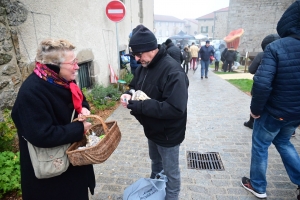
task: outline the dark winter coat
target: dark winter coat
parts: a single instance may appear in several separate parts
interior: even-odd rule
[[[77,200],[88,200],[88,186],[93,194],[95,186],[95,179],[92,165],[80,166],[74,166],[70,165],[66,172],[58,176],[45,179],[36,179],[29,154],[26,139],[35,146],[45,148],[49,148],[82,140],[84,127],[82,122],[74,122],[70,123],[72,114],[74,107],[72,101],[72,95],[70,90],[56,86],[39,78],[36,74],[32,73],[24,82],[19,90],[17,98],[12,111],[12,118],[18,130],[20,153],[21,175],[21,183],[23,200],[64,200],[68,199]],[[89,109],[88,104],[84,99],[83,106]]]
[[[285,120],[300,120],[300,40],[289,36],[294,35],[300,36],[300,23],[299,19],[300,7],[300,1],[296,1],[287,9],[277,24],[277,32],[281,38],[273,42],[266,47],[261,64],[257,70],[254,77],[253,91],[253,95],[251,103],[251,110],[254,115],[260,115],[265,110],[275,117]]]
[[[212,45],[211,47],[211,45],[207,47],[205,44],[204,46],[202,46],[199,52],[199,53],[198,57],[202,59],[201,60],[205,61],[209,61],[210,60],[210,56],[214,56],[214,49]]]
[[[223,52],[221,54],[221,60],[224,64],[225,60],[225,55],[228,49],[226,47]]]
[[[183,60],[182,53],[181,55],[181,50],[172,43],[171,43],[167,45],[167,53],[174,59],[179,63],[181,64]]]
[[[180,64],[173,59],[166,51],[163,47],[159,47],[159,51],[147,67],[141,67],[137,68],[135,76],[129,86],[132,89],[141,90],[147,94],[151,99],[139,102],[136,113],[131,112],[143,126],[146,137],[150,140],[161,146],[170,147],[180,144],[184,140],[186,127],[187,113],[188,88],[189,82],[185,73]]]
[[[185,62],[186,63],[190,62],[191,58],[191,53],[189,51],[185,51],[185,49],[182,53],[183,58]]]
[[[237,52],[235,50],[229,49],[228,49],[224,56],[226,61],[232,63],[237,59]]]

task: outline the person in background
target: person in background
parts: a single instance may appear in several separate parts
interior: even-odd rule
[[[137,61],[141,62],[142,67],[137,68],[134,78],[129,85],[130,90],[121,96],[120,100],[123,107],[130,109],[133,116],[140,122],[144,129],[145,134],[148,139],[149,154],[151,161],[151,178],[155,178],[155,175],[163,170],[168,179],[166,186],[166,200],[178,200],[179,198],[181,179],[180,180],[179,157],[179,147],[185,137],[186,124],[187,120],[187,111],[188,89],[189,81],[180,64],[169,55],[163,47],[157,45],[157,41],[155,36],[149,29],[142,25],[139,25],[133,30],[133,34],[129,44],[132,50],[132,53]],[[131,100],[133,93],[138,90],[143,91],[150,99],[142,101],[135,100]]]
[[[260,53],[257,54],[248,68],[248,70],[251,74],[255,74],[257,70],[259,65],[260,65],[264,52],[260,52]],[[280,38],[278,34],[271,34],[267,36],[262,40],[261,46],[263,50],[264,51],[266,46],[270,43]],[[253,118],[250,113],[250,117],[248,121],[246,122],[244,122],[244,126],[249,127],[247,128],[253,129],[254,118]],[[251,96],[252,94],[252,88],[251,90]]]
[[[132,53],[131,48],[129,48],[130,63],[131,72],[134,76],[136,68],[141,66],[141,64],[137,63],[137,60],[136,62],[135,58],[131,53],[131,51]]]
[[[186,74],[188,73],[188,67],[190,66],[188,66],[191,59],[191,53],[189,51],[188,47],[184,47],[183,56],[184,61],[183,64],[183,68]]]
[[[221,54],[222,67],[222,71],[225,72],[225,68],[227,70],[228,65],[225,58],[225,55],[228,49],[229,48],[225,48]]]
[[[227,71],[227,67],[225,66],[229,66],[228,67],[228,72],[231,72],[232,68],[232,64],[233,66],[234,62],[237,58],[237,53],[233,47],[230,47],[226,52],[224,55],[226,61],[224,62],[226,63],[224,68],[224,72],[226,72]]]
[[[197,61],[199,49],[195,44],[193,41],[192,44],[189,48],[191,53],[192,60],[191,58],[190,64],[190,68],[194,70],[196,70],[197,66]]]
[[[219,67],[219,62],[221,58],[221,56],[219,48],[218,47],[215,51],[214,55],[215,57],[215,71],[218,71]]]
[[[266,46],[261,63],[256,72],[253,79],[253,83],[251,104],[250,108],[252,117],[255,118],[252,136],[251,162],[250,169],[250,178],[246,177],[242,177],[241,184],[245,189],[254,195],[259,198],[267,198],[266,192],[267,182],[266,176],[268,163],[268,149],[271,144],[275,146],[281,157],[283,163],[291,181],[298,186],[298,194],[297,198],[300,199],[300,157],[294,146],[290,141],[292,134],[300,124],[300,35],[300,1],[295,1],[285,11],[277,24],[277,33],[281,38],[273,42]]]
[[[205,78],[208,78],[208,69],[210,62],[210,56],[214,56],[214,48],[210,45],[210,41],[208,40],[207,40],[205,45],[201,47],[200,51],[198,56],[200,61],[201,61],[201,80],[205,74]]]
[[[167,39],[165,43],[166,47],[167,53],[173,58],[180,64],[182,63],[183,59],[182,54],[180,48],[174,45],[171,39]]]
[[[78,200],[89,200],[88,187],[92,195],[94,193],[95,183],[95,178],[93,169],[93,165],[77,166],[73,166],[71,163],[66,171],[60,175],[51,178],[41,179],[36,178],[28,150],[27,141],[35,146],[43,148],[50,148],[79,141],[84,137],[84,133],[91,128],[91,124],[83,119],[81,121],[71,122],[72,114],[75,108],[75,118],[90,114],[89,105],[81,91],[74,81],[79,67],[77,63],[77,59],[74,52],[75,46],[68,41],[62,39],[58,40],[50,39],[46,39],[39,44],[36,56],[36,65],[33,73],[23,82],[12,110],[12,118],[16,126],[19,138],[21,174],[21,184],[23,200],[63,200],[67,199]]]

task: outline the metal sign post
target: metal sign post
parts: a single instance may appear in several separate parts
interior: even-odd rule
[[[117,47],[118,65],[118,77],[120,77],[120,68],[121,70],[120,63],[120,58],[119,45],[118,32],[118,28],[117,24],[124,19],[126,12],[126,8],[124,4],[121,1],[117,0],[113,0],[108,3],[106,7],[106,15],[111,21],[116,22],[116,37]]]

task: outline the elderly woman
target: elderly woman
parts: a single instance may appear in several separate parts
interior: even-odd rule
[[[28,150],[27,141],[36,147],[45,148],[49,148],[79,141],[82,139],[84,133],[90,128],[91,124],[83,119],[83,120],[75,122],[71,122],[72,114],[75,108],[75,119],[79,115],[85,115],[90,114],[89,110],[89,106],[80,90],[74,81],[79,68],[74,51],[75,47],[69,42],[65,40],[58,40],[48,39],[41,42],[38,48],[36,58],[36,66],[33,73],[25,80],[20,89],[12,111],[12,117],[18,131],[20,150],[21,176],[21,183],[23,200],[64,200],[68,199],[77,200],[88,200],[88,187],[93,195],[96,182],[92,165],[80,166],[73,166],[70,164],[66,171],[59,175],[51,178],[41,179],[36,178]]]

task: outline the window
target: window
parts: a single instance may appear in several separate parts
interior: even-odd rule
[[[159,31],[158,35],[161,36],[162,36],[162,30],[159,30]]]
[[[81,64],[79,64],[79,68],[80,67],[78,71],[79,82],[79,86],[81,89],[84,88],[90,88],[92,86],[91,75],[91,62],[85,62]]]
[[[201,26],[201,33],[208,33],[208,26]]]
[[[161,22],[158,22],[158,26],[161,26]]]
[[[169,25],[169,23],[167,21],[166,24],[167,28]]]
[[[166,35],[168,38],[169,34],[169,31],[167,29],[165,37]]]

